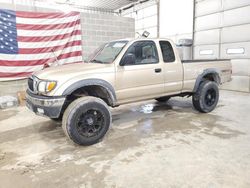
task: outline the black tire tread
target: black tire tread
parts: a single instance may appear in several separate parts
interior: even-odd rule
[[[202,95],[203,89],[207,84],[211,83],[216,84],[217,90],[218,88],[217,83],[212,81],[206,80],[202,82],[199,87],[197,91],[195,91],[197,92],[193,94],[192,101],[194,108],[198,111],[203,113],[207,113],[213,110],[213,109],[211,110],[203,109],[201,105],[201,101],[200,100]],[[219,96],[219,93],[218,94]]]
[[[62,126],[63,130],[65,134],[69,139],[72,143],[75,143],[79,145],[83,145],[71,136],[71,135],[67,130],[67,123],[69,115],[71,114],[74,109],[79,107],[87,103],[95,101],[94,102],[100,103],[106,107],[108,109],[110,117],[110,125],[112,121],[112,118],[111,113],[108,106],[102,99],[90,96],[85,96],[80,98],[79,98],[74,101],[68,106],[63,115]],[[87,144],[87,145],[91,145],[95,143],[89,143],[91,144]]]

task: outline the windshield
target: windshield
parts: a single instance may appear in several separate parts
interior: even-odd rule
[[[124,47],[128,42],[129,41],[114,41],[116,42],[112,42],[104,44],[100,47],[92,54],[89,62],[96,63],[112,63],[116,58]]]

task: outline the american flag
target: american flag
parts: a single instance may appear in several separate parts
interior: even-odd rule
[[[24,78],[36,71],[41,70],[45,64],[49,64],[55,62],[62,64],[78,62],[82,61],[81,25],[80,22],[80,13],[76,12],[64,13],[47,13],[29,12],[0,9],[0,80]]]

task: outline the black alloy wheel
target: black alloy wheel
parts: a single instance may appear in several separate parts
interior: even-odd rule
[[[87,137],[92,137],[97,135],[100,131],[104,123],[104,116],[100,111],[91,109],[81,114],[80,115],[77,122],[77,128],[80,134]]]

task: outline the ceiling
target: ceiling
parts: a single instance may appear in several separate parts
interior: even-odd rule
[[[101,9],[110,11],[114,11],[120,8],[130,4],[132,3],[139,2],[139,0],[105,0],[107,1],[101,0],[52,0],[56,3],[61,4],[67,4],[71,5],[75,7],[82,8],[87,8],[92,9],[90,8],[97,9]]]

